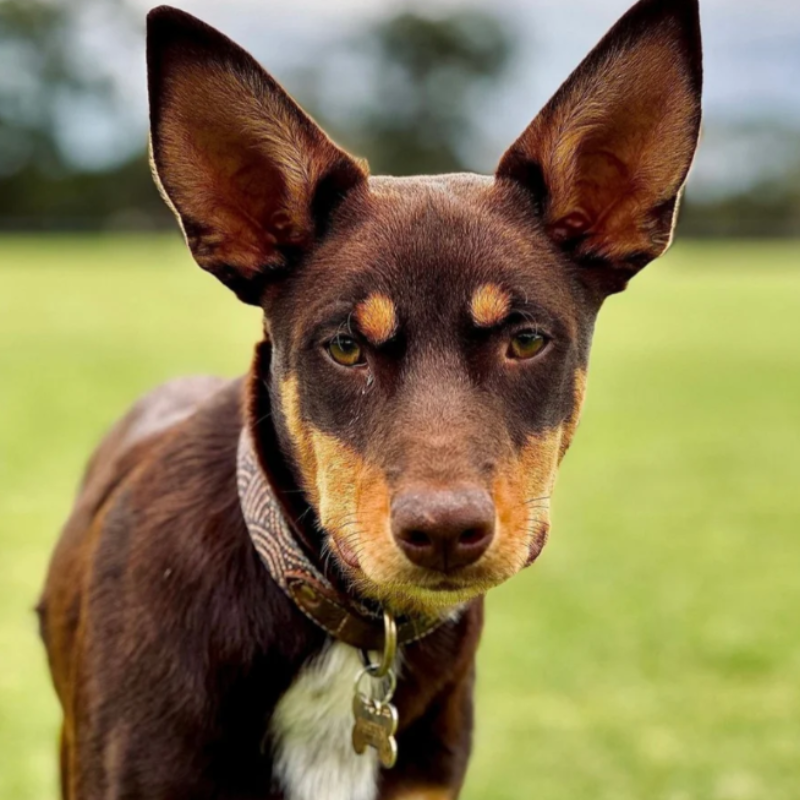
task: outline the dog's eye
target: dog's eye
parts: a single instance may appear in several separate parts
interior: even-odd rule
[[[338,335],[328,343],[327,349],[332,359],[337,363],[343,366],[350,367],[358,366],[365,363],[363,356],[361,347],[353,338],[343,335]]]
[[[512,337],[509,348],[508,357],[521,360],[533,358],[543,350],[548,341],[547,337],[542,334],[532,330],[525,330],[517,333]]]

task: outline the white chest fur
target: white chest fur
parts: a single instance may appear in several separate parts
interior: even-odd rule
[[[362,664],[358,651],[350,646],[336,641],[303,668],[277,705],[270,726],[274,748],[274,760],[276,779],[289,800],[375,800],[377,793],[378,763],[376,753],[370,748],[362,755],[357,755],[351,746],[353,681]]]

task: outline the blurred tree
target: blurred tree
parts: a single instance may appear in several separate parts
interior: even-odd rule
[[[0,0],[0,228],[148,227],[174,224],[152,183],[147,165],[141,111],[129,109],[113,67],[130,63],[120,53],[142,56],[141,13],[130,8],[125,0]],[[440,17],[407,11],[377,21],[310,60],[311,65],[289,81],[290,87],[331,133],[358,154],[367,157],[374,172],[401,175],[471,170],[487,150],[483,130],[516,53],[516,36],[503,21],[486,11],[455,7]],[[800,138],[795,127],[783,128],[774,120],[759,120],[754,127],[719,124],[717,140],[705,143],[718,157],[718,191],[690,191],[681,218],[682,232],[694,236],[800,236]],[[93,144],[81,141],[87,131],[113,125],[111,157],[85,160],[76,154],[76,134],[83,153],[94,157]],[[68,120],[81,122],[70,140]],[[104,45],[104,55],[88,45]],[[135,112],[137,124],[125,124]]]
[[[114,77],[88,47],[82,34],[112,16],[115,37],[125,37],[139,45],[138,22],[121,0],[0,0],[0,223],[5,227],[95,226],[111,215],[138,219],[140,223],[148,213],[162,214],[160,202],[149,178],[141,142],[129,162],[124,152],[92,169],[78,163],[68,147],[69,115],[84,110],[100,122],[118,117],[121,103]]]
[[[784,178],[760,181],[746,189],[711,199],[696,199],[688,197],[682,209],[680,222],[682,235],[701,237],[730,238],[775,238],[800,236],[800,158],[793,163],[788,164]]]
[[[705,159],[705,174],[690,184],[681,217],[681,232],[691,236],[726,237],[787,237],[800,235],[800,132],[790,118],[762,117],[730,121],[712,120],[706,124],[702,143]]]
[[[69,11],[65,6],[26,0],[4,0],[0,5],[0,61],[3,77],[0,87],[0,175],[6,176],[25,169],[34,162],[43,170],[54,172],[63,167],[63,159],[57,140],[57,111],[59,98],[77,92],[90,92],[97,95],[107,95],[109,85],[98,76],[81,75],[75,68],[68,43]]]
[[[499,19],[489,13],[472,9],[456,9],[447,15],[435,18],[408,11],[373,24],[326,56],[323,66],[306,78],[315,91],[309,97],[311,106],[327,127],[332,128],[347,145],[368,159],[374,172],[401,175],[450,172],[469,169],[469,150],[479,148],[481,102],[502,79],[516,47],[513,37]],[[348,91],[331,84],[345,71],[350,75]],[[355,77],[362,86],[351,89]]]

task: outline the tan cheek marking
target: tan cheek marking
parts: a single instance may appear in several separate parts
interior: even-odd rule
[[[403,792],[394,796],[394,800],[453,800],[454,795],[449,789],[433,788],[421,788]]]
[[[374,593],[377,584],[390,584],[407,565],[403,556],[393,539],[391,532],[390,513],[390,492],[385,476],[379,468],[367,464],[356,487],[356,506],[358,510],[361,552],[359,554],[362,568],[371,585],[362,587],[369,593]]]
[[[564,422],[559,455],[559,463],[560,463],[570,445],[579,422],[586,391],[587,374],[585,370],[579,370],[576,372],[573,393],[573,409],[569,418]]]
[[[543,544],[549,525],[549,498],[555,482],[563,432],[563,425],[548,431],[530,436],[518,455],[498,471],[493,487],[497,514],[499,535],[487,556],[493,561],[486,565],[507,577],[523,567],[528,555],[527,544]]]
[[[368,594],[384,589],[393,582],[406,565],[403,555],[392,539],[390,527],[390,495],[384,474],[379,468],[367,462],[348,446],[332,436],[313,429],[311,435],[317,466],[318,511],[321,525],[338,542],[346,542],[348,548],[357,555],[365,579],[363,588]]]
[[[389,491],[384,475],[380,469],[368,463],[350,447],[333,436],[303,422],[299,412],[299,398],[296,378],[288,378],[282,385],[282,406],[288,429],[294,444],[304,488],[317,512],[322,525],[335,539],[346,538],[351,550],[355,550],[366,572],[378,579],[386,579],[403,566],[402,555],[392,541],[389,528]]]
[[[340,527],[355,510],[355,484],[363,468],[363,463],[356,453],[333,436],[322,432],[302,420],[299,409],[299,396],[296,378],[292,377],[282,383],[282,407],[288,430],[293,441],[304,488],[319,515],[322,525],[331,529]]]
[[[334,437],[312,428],[311,436],[317,467],[318,514],[323,527],[330,532],[342,530],[355,530],[358,526],[352,524],[356,515],[356,483],[360,480],[364,468],[363,461],[352,449]]]
[[[488,283],[479,287],[473,295],[470,305],[471,314],[474,322],[480,327],[491,327],[500,323],[506,318],[510,309],[511,299],[507,292],[496,284]]]
[[[299,408],[299,395],[296,377],[290,377],[281,383],[281,405],[287,428],[296,450],[296,458],[301,475],[302,484],[312,504],[318,507],[319,497],[316,478],[318,467],[311,434],[311,429],[302,420]]]
[[[354,315],[362,332],[372,343],[379,345],[389,340],[395,334],[397,327],[397,317],[394,304],[391,299],[382,294],[376,293],[371,295],[357,306]]]

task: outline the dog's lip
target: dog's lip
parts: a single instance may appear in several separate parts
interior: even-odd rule
[[[345,539],[339,539],[335,537],[331,537],[333,542],[334,547],[338,555],[346,565],[354,569],[360,569],[360,563],[357,555],[355,551]]]
[[[543,547],[542,545],[535,545],[535,544],[530,547],[528,555],[523,568],[531,566],[538,558],[542,551]]]
[[[549,538],[549,525],[545,525],[541,530],[539,534],[533,538],[529,546],[529,549],[526,561],[523,567],[524,569],[534,563],[542,552]]]
[[[460,591],[470,586],[471,582],[447,577],[443,577],[433,581],[422,584],[421,587],[428,591],[440,592],[447,592]]]
[[[473,567],[468,567],[448,572],[441,572],[425,571],[423,575],[418,574],[412,582],[416,586],[425,590],[449,592],[460,591],[474,587],[476,583],[481,583],[484,577],[481,571],[476,573]]]

